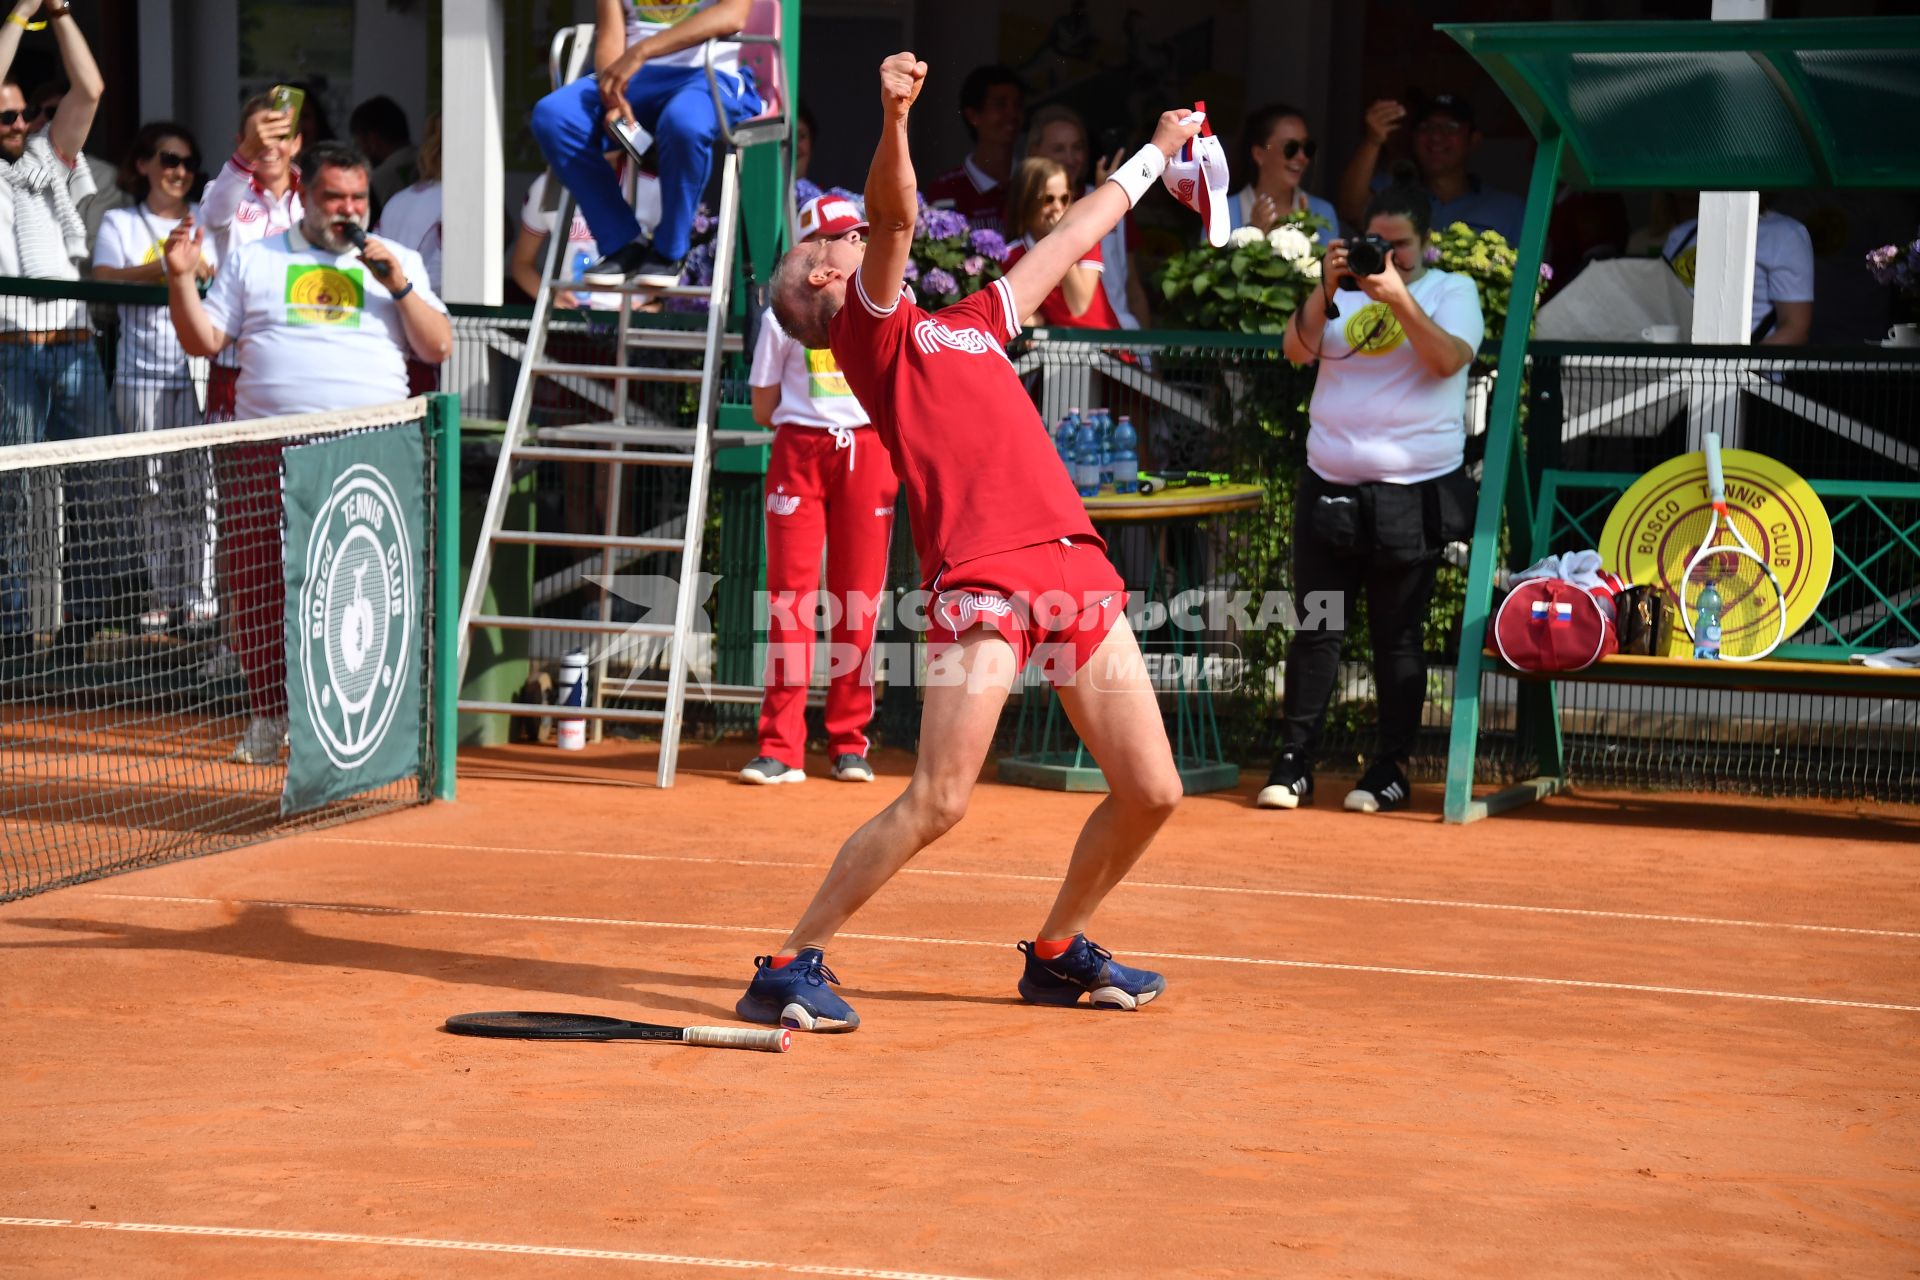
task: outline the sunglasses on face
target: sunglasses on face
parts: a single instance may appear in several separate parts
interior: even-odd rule
[[[0,126],[10,127],[20,120],[30,125],[41,116],[42,108],[38,105],[31,105],[23,109],[0,110]]]
[[[1312,160],[1315,156],[1317,151],[1317,143],[1313,140],[1290,139],[1280,146],[1283,157],[1290,160],[1303,152],[1308,160]]]
[[[198,157],[194,155],[176,153],[166,150],[155,151],[154,157],[163,169],[184,169],[190,171],[197,167]]]

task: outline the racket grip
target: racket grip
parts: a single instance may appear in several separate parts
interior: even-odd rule
[[[785,1028],[763,1029],[700,1026],[682,1029],[683,1043],[712,1047],[728,1047],[778,1053],[785,1053],[791,1045],[791,1031]]]
[[[1720,450],[1720,438],[1717,432],[1708,432],[1705,436],[1705,445],[1704,450],[1711,500],[1716,506],[1725,502],[1725,489]]]

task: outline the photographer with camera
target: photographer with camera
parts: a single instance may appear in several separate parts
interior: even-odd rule
[[[1365,591],[1379,710],[1379,749],[1343,807],[1369,814],[1406,807],[1410,791],[1407,772],[1427,686],[1423,632],[1441,550],[1471,533],[1474,493],[1463,466],[1468,369],[1484,334],[1477,287],[1467,276],[1427,268],[1424,259],[1431,213],[1425,192],[1401,186],[1377,194],[1364,209],[1362,238],[1328,245],[1320,284],[1290,319],[1283,342],[1288,360],[1320,364],[1310,407],[1306,462],[1295,488],[1292,587],[1297,601],[1330,592],[1340,597],[1329,624],[1295,633],[1286,661],[1280,749],[1257,803],[1262,808],[1293,808],[1313,795],[1313,764],[1356,592]]]

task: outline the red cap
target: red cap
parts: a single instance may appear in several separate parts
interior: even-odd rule
[[[839,236],[856,229],[863,230],[868,227],[868,223],[854,204],[842,197],[824,193],[809,200],[801,206],[798,219],[799,237],[802,242],[824,237],[830,238]]]

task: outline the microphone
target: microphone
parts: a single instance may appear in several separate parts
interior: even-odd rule
[[[364,253],[368,240],[366,231],[356,223],[342,223],[346,236],[356,249]],[[380,261],[368,261],[367,265],[383,280],[387,279],[391,273],[390,264]]]

